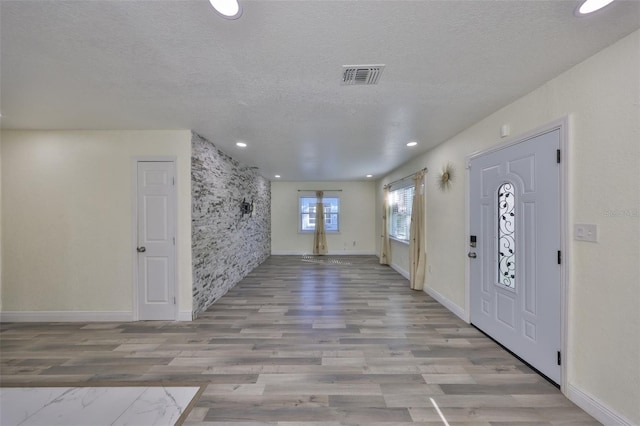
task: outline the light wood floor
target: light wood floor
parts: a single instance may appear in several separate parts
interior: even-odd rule
[[[409,290],[407,281],[388,267],[378,265],[376,257],[307,258],[273,255],[198,319],[190,323],[160,322],[117,323],[2,324],[0,338],[1,386],[62,384],[91,386],[128,383],[197,384],[207,386],[184,424],[237,425],[444,425],[439,410],[450,425],[596,425],[600,424],[566,399],[557,389],[512,356],[423,293]]]

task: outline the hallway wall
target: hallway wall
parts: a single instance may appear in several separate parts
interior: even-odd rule
[[[2,166],[2,320],[47,321],[111,320],[126,321],[132,319],[133,288],[132,207],[132,156],[175,156],[177,160],[177,247],[180,312],[189,319],[191,315],[191,256],[190,131],[2,131],[0,146]]]
[[[504,124],[511,126],[511,135],[515,136],[569,115],[569,152],[564,157],[569,163],[569,252],[564,255],[569,264],[569,321],[568,352],[565,356],[569,385],[565,390],[575,401],[596,407],[601,413],[610,412],[613,419],[618,418],[631,424],[640,424],[640,284],[640,152],[640,31],[636,31],[442,144],[391,173],[378,182],[377,205],[381,206],[382,185],[426,166],[430,169],[427,178],[427,271],[426,288],[459,313],[465,313],[465,271],[467,244],[465,232],[466,156],[500,143],[500,127]],[[598,224],[599,242],[595,243],[573,241],[572,226],[577,223]],[[437,188],[438,173],[447,162],[452,162],[456,173],[451,190],[444,192]]]
[[[340,233],[327,233],[327,243],[329,254],[374,254],[376,241],[375,218],[375,182],[369,181],[352,181],[348,182],[272,182],[271,226],[272,232],[272,254],[311,254],[313,245],[313,233],[298,233],[298,211],[299,189],[319,190],[324,189],[339,189],[343,190],[334,194],[340,196]]]
[[[194,317],[204,311],[223,295],[270,255],[271,243],[270,215],[271,193],[271,183],[260,175],[256,169],[243,165],[215,147],[213,143],[193,132],[192,139],[192,238],[193,260],[193,305]],[[241,214],[240,206],[243,199],[254,204],[252,216]]]

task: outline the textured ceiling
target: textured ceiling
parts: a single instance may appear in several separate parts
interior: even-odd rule
[[[3,129],[191,129],[214,142],[219,148],[270,178],[277,173],[285,180],[359,180],[369,173],[380,176],[448,138],[640,27],[640,2],[619,0],[593,17],[575,18],[576,1],[455,1],[242,1],[244,12],[239,20],[225,20],[211,10],[208,0],[84,1],[2,1],[0,7],[0,107]],[[341,86],[341,65],[386,64],[378,86]],[[420,144],[411,150],[404,145],[414,139]],[[248,148],[236,148],[236,141],[246,141]]]

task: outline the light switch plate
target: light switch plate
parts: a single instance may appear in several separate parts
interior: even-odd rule
[[[593,224],[574,224],[574,240],[579,241],[596,242],[598,241],[597,236],[597,225]]]

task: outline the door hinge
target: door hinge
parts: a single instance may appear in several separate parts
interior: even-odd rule
[[[175,247],[176,240],[175,242],[175,237],[173,237],[173,244]]]
[[[557,255],[557,263],[560,264],[562,263],[562,255],[560,250],[558,250]]]
[[[172,177],[172,185],[176,186],[175,185],[175,177]]]
[[[175,306],[176,302],[176,298],[174,295],[173,299],[173,303]]]
[[[562,361],[561,352],[559,351],[557,351],[557,365],[562,365]]]
[[[561,150],[559,149],[557,149],[556,154],[556,158],[558,165],[561,161]]]

